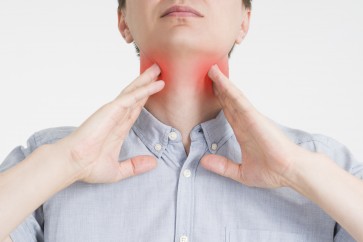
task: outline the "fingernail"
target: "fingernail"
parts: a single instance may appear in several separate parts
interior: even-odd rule
[[[159,86],[157,87],[162,87],[166,84],[165,83],[163,80],[159,80],[155,82],[157,83],[155,85]]]
[[[210,68],[209,74],[213,76],[217,75],[218,74],[217,71],[218,66],[215,64],[211,66],[213,67]]]
[[[159,66],[155,63],[156,64],[153,64],[152,68],[155,73],[155,74],[159,74],[161,71]]]

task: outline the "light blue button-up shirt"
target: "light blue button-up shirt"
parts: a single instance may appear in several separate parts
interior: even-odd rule
[[[339,241],[343,242],[354,241],[338,224],[316,205],[290,188],[266,189],[247,187],[237,182],[206,170],[198,163],[205,154],[215,153],[226,157],[238,163],[241,163],[241,150],[232,129],[221,110],[216,118],[195,126],[191,132],[191,148],[187,157],[181,138],[181,133],[173,127],[163,124],[144,108],[133,126],[120,152],[120,161],[138,155],[154,155],[158,161],[158,166],[152,171],[111,184],[91,184],[77,182],[53,196],[24,221],[11,235],[14,242],[46,241],[51,242],[207,242],[290,242],[310,241],[317,242]],[[278,125],[292,141],[309,150],[327,154],[340,166],[354,175],[363,178],[363,165],[354,160],[350,152],[341,143],[322,135],[312,134]],[[71,133],[76,128],[70,127],[59,127],[40,131],[31,136],[26,147],[19,146],[12,151],[1,166],[0,171],[5,170],[21,161],[36,148],[47,143],[53,143]],[[334,179],[334,177],[325,177],[325,179]]]

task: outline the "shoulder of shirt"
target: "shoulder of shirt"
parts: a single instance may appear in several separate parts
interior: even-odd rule
[[[283,125],[279,124],[275,122],[276,125],[294,142],[298,145],[313,152],[323,153],[329,157],[336,162],[339,166],[352,174],[357,176],[363,180],[363,163],[357,160],[355,156],[347,146],[333,138],[323,134],[311,133],[298,129],[287,127]]]
[[[336,140],[324,134],[312,133],[299,129],[289,127],[276,122],[271,120],[282,131],[296,144],[300,145],[308,143],[312,143],[316,146],[325,146],[326,148],[333,149],[343,145]],[[62,126],[58,127],[53,127],[40,130],[36,132],[29,138],[34,140],[36,146],[41,146],[41,145],[54,143],[72,133],[77,127],[69,126]]]
[[[39,147],[46,144],[52,144],[65,137],[74,131],[77,127],[63,126],[61,127],[56,127],[43,129],[33,133],[27,140],[27,145],[25,146],[19,145],[16,147],[8,154],[3,162],[0,162],[0,172],[9,168],[21,161]]]
[[[36,147],[46,144],[51,144],[65,137],[73,132],[77,127],[67,126],[61,126],[59,127],[53,127],[40,130],[34,133],[29,139],[34,141]]]
[[[329,149],[334,149],[338,147],[343,147],[345,146],[333,138],[327,135],[318,133],[312,133],[299,129],[288,127],[286,126],[273,121],[292,141],[299,145],[307,144],[308,143],[312,143],[315,147],[322,146]]]

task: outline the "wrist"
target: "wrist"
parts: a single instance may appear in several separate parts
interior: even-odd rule
[[[58,143],[44,145],[40,147],[39,147],[42,151],[45,156],[49,157],[48,161],[52,162],[55,167],[59,167],[60,170],[63,177],[69,184],[69,185],[81,179],[81,175],[83,170],[80,166],[73,162],[71,158],[70,151],[67,147],[63,142],[56,142]]]
[[[293,189],[305,196],[310,196],[314,186],[314,184],[319,183],[320,180],[323,179],[321,172],[324,171],[324,167],[329,166],[330,159],[324,154],[304,150],[298,155],[296,155],[295,159],[290,168],[289,171],[284,174],[284,185]]]

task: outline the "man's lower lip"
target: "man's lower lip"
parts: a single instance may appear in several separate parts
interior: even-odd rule
[[[173,16],[178,17],[201,17],[191,12],[173,12],[171,13],[170,13],[164,16],[165,17],[169,17]]]

